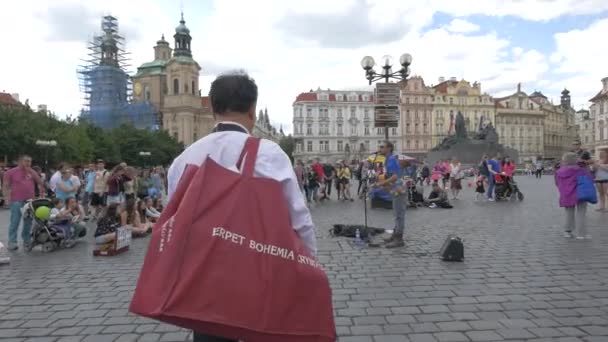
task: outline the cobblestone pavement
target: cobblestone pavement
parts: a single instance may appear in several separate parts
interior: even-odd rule
[[[565,240],[562,236],[562,213],[556,204],[556,193],[551,179],[520,178],[520,184],[527,197],[523,203],[474,203],[472,190],[467,188],[452,210],[419,208],[407,212],[407,247],[397,250],[377,248],[356,249],[348,239],[329,237],[328,230],[333,223],[363,223],[363,207],[361,202],[341,203],[334,201],[311,211],[318,228],[320,259],[325,266],[332,284],[337,328],[340,342],[443,341],[608,341],[608,227],[605,223],[608,215],[591,211],[588,215],[589,228],[594,238],[590,241]],[[110,258],[93,258],[91,240],[79,244],[73,249],[44,254],[38,250],[26,255],[20,252],[12,254],[12,264],[0,267],[0,341],[183,341],[190,338],[188,331],[131,315],[127,311],[147,241],[137,239],[128,253]],[[459,234],[465,241],[466,262],[446,263],[439,260],[437,252],[448,233]],[[391,228],[391,211],[374,210],[369,213],[369,225]],[[8,213],[3,210],[0,214],[0,235],[5,242]]]

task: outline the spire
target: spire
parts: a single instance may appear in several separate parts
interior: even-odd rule
[[[191,51],[191,39],[190,32],[189,28],[185,25],[185,21],[183,11],[181,13],[181,19],[178,25],[175,30],[174,40],[175,38],[174,56],[185,56],[190,57],[192,56]]]

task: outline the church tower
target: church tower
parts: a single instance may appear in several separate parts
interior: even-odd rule
[[[168,61],[171,57],[172,50],[169,44],[165,39],[164,35],[163,33],[160,40],[159,40],[154,48],[155,56],[155,60],[164,61]]]
[[[137,74],[133,77],[134,83],[134,96],[136,100],[148,100],[159,110],[161,126],[172,136],[186,145],[191,144],[211,131],[214,125],[213,116],[208,107],[203,105],[205,99],[200,96],[199,85],[199,76],[201,68],[192,55],[191,36],[182,12],[181,18],[173,36],[174,40],[173,50],[163,35],[154,48],[154,61],[140,65]]]

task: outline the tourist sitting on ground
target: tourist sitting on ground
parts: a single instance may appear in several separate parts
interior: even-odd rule
[[[137,210],[136,205],[135,199],[130,199],[126,201],[125,211],[124,209],[120,214],[120,221],[122,226],[130,226],[132,230],[132,237],[141,237],[146,235],[151,232],[152,228],[150,223],[143,223]]]
[[[64,211],[67,211],[66,217],[70,218],[73,233],[75,238],[81,238],[85,236],[87,231],[84,221],[86,216],[85,213],[84,208],[80,205],[76,199],[72,197],[67,199],[65,203]]]
[[[117,203],[110,203],[107,208],[104,216],[99,219],[97,223],[97,227],[95,233],[95,240],[96,244],[101,245],[109,243],[115,241],[116,237],[116,233],[117,229],[121,226],[120,217],[120,205]]]
[[[151,222],[155,222],[160,218],[161,214],[154,206],[154,203],[152,198],[147,198],[145,199],[146,207],[146,216]]]
[[[163,202],[162,198],[156,198],[153,200],[153,204],[154,210],[155,208],[157,212],[162,213],[162,212],[164,208],[162,201]]]
[[[448,200],[448,196],[445,190],[440,186],[438,182],[434,182],[432,186],[432,190],[428,197],[427,202],[430,208],[452,208],[452,207]]]

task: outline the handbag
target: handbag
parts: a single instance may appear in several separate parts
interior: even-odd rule
[[[597,204],[597,195],[595,186],[591,177],[587,175],[578,175],[577,178],[577,187],[576,185],[577,200],[580,202],[588,202],[592,204]]]
[[[241,154],[242,165],[241,173],[231,171],[207,157],[201,166],[190,165],[186,167],[175,191],[155,226],[129,310],[140,315],[210,335],[249,342],[334,342],[336,337],[329,281],[320,265],[303,244],[291,226],[288,206],[283,199],[281,182],[270,179],[252,177],[260,139],[249,137]]]

